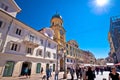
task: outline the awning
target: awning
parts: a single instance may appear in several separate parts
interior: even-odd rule
[[[107,66],[113,66],[115,64],[113,63],[106,63]]]

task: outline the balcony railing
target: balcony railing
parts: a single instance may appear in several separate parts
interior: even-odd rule
[[[36,39],[32,39],[32,41],[29,37],[25,37],[23,40],[23,43],[26,45],[30,45],[34,47],[38,47],[39,45],[39,44]]]

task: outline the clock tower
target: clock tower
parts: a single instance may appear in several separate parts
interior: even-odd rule
[[[64,60],[62,56],[64,55],[64,52],[66,44],[65,32],[66,32],[63,26],[63,20],[61,16],[57,13],[54,15],[53,15],[50,22],[51,22],[51,24],[50,29],[51,27],[54,32],[54,35],[53,40],[57,42],[58,44],[58,58],[59,56],[60,58],[60,70],[63,70],[64,69],[63,65],[64,67],[64,61],[62,60]],[[61,56],[62,57],[60,57],[60,56]]]
[[[63,27],[63,22],[62,17],[58,14],[56,12],[56,14],[52,16],[51,23],[51,27],[53,31],[54,29],[55,36],[54,34],[54,39],[58,44],[60,49],[61,48],[63,47],[64,49],[66,40],[65,38],[65,29]]]

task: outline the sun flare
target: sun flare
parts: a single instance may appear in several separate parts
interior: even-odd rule
[[[101,7],[107,5],[109,1],[107,0],[96,0],[96,5]]]

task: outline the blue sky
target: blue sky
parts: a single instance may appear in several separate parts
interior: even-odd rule
[[[49,27],[50,25],[50,20],[52,16],[56,13],[56,11],[62,16],[64,23],[64,27],[66,31],[66,39],[67,41],[73,39],[71,40],[76,40],[78,43],[80,48],[84,50],[88,50],[92,52],[95,56],[97,58],[104,58],[108,56],[109,48],[108,38],[108,34],[110,23],[110,17],[120,15],[120,0],[109,0],[109,4],[103,7],[100,7],[96,6],[93,2],[96,0],[15,0],[16,2],[22,10],[17,16],[18,19],[28,25],[37,30],[38,30],[44,27]]]

